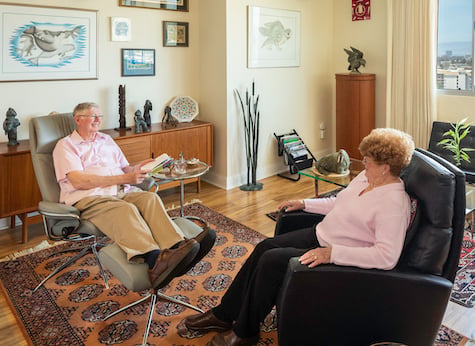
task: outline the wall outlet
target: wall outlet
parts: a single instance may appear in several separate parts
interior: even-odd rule
[[[326,133],[326,128],[324,123],[322,123],[324,122],[320,123],[320,139],[325,139]]]

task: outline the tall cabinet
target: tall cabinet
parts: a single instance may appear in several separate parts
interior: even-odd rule
[[[375,128],[375,74],[360,73],[362,74],[352,73],[336,74],[336,150],[345,149],[352,158],[361,158],[358,148],[360,141]]]

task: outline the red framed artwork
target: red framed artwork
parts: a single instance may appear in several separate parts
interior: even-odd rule
[[[352,0],[352,20],[354,21],[365,20],[369,20],[371,17],[371,12],[370,1],[372,0]]]

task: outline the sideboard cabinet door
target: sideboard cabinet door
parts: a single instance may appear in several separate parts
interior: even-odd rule
[[[165,131],[158,133],[152,135],[151,145],[153,156],[156,157],[163,153],[167,153],[170,157],[178,158],[181,152],[186,159],[196,158],[212,167],[212,127],[210,123],[208,125],[184,128],[171,131]]]

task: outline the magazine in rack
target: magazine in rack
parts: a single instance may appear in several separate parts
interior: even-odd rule
[[[274,134],[278,143],[278,155],[284,157],[284,163],[289,166],[289,173],[293,175],[297,174],[299,170],[312,167],[314,161],[317,161],[295,129],[292,132],[281,135]],[[295,178],[279,173],[278,176],[294,181],[298,181],[300,178],[300,174]]]

